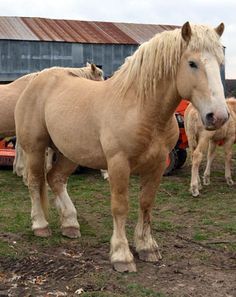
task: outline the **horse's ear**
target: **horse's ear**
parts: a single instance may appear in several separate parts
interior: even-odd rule
[[[220,38],[222,34],[223,34],[225,26],[224,27],[224,23],[220,23],[220,25],[219,26],[215,28],[216,33],[219,35]]]
[[[86,64],[86,67],[90,67],[91,65],[88,61]]]
[[[91,65],[91,69],[94,73],[96,70],[96,66],[93,62]]]
[[[182,38],[188,43],[189,42],[191,38],[192,32],[189,22],[187,22],[182,26],[181,31]]]

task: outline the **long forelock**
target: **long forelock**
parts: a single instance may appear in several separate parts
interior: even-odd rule
[[[191,25],[192,30],[193,34],[191,38],[190,42],[188,46],[190,50],[197,51],[204,51],[204,50],[215,56],[219,64],[223,64],[224,62],[224,56],[223,47],[219,40],[219,37],[215,30],[210,27],[201,25]]]
[[[91,69],[91,66],[85,66],[87,67],[77,68],[73,68],[73,74],[77,76],[93,80],[101,79],[102,81],[103,75],[103,71],[101,69],[97,68],[96,67],[95,71]]]
[[[207,51],[216,57],[219,63],[223,63],[224,59],[224,56],[221,43],[219,41],[219,37],[214,29],[206,26],[198,25],[191,25],[192,33],[191,39],[188,44],[184,41],[181,35],[181,29],[176,29],[172,31],[165,31],[156,35],[150,40],[142,44],[133,55],[127,58],[125,62],[117,72],[116,71],[113,77],[113,83],[118,96],[126,93],[134,82],[137,86],[136,93],[137,97],[141,97],[145,98],[150,95],[155,96],[156,84],[162,79],[173,79],[176,75],[178,67],[182,54],[187,48],[194,51]]]

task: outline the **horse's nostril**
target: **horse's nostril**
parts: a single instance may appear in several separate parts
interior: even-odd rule
[[[214,113],[209,113],[207,114],[206,115],[206,120],[209,122],[213,122],[214,120]]]

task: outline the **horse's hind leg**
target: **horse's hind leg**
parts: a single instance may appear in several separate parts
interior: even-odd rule
[[[125,157],[121,155],[117,155],[108,160],[108,166],[109,180],[111,191],[111,207],[113,219],[113,233],[111,239],[110,259],[114,269],[120,272],[132,272],[136,271],[136,267],[134,261],[133,256],[129,248],[128,241],[126,235],[125,228],[126,220],[128,212],[128,189],[130,170],[129,164]]]
[[[47,193],[44,168],[45,152],[44,150],[40,151],[31,153],[27,153],[28,180],[28,186],[31,198],[32,204],[31,214],[32,224],[32,228],[36,236],[47,237],[51,235],[51,231],[48,227],[48,223],[46,219],[48,206]]]
[[[207,158],[207,163],[205,171],[203,177],[203,184],[206,185],[210,185],[210,176],[211,166],[214,159],[216,155],[215,151],[216,149],[217,144],[215,142],[211,141],[209,143]]]
[[[156,242],[153,238],[151,232],[151,211],[153,207],[154,202],[156,193],[160,182],[161,177],[165,167],[165,162],[163,162],[157,170],[146,175],[141,175],[141,184],[140,205],[139,216],[137,225],[135,229],[135,233],[134,238],[136,249],[139,255],[139,258],[144,261],[156,262],[162,258],[159,252],[158,246]]]
[[[79,224],[77,220],[77,212],[67,192],[67,182],[69,175],[75,171],[77,164],[76,164],[69,160],[61,154],[58,154],[57,160],[53,163],[52,168],[48,173],[47,176],[48,183],[55,195],[55,204],[58,210],[60,215],[61,225],[62,234],[70,238],[76,238],[80,236],[80,229]]]

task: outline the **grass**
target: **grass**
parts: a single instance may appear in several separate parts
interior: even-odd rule
[[[217,248],[231,252],[236,252],[235,240],[236,236],[236,199],[235,190],[236,186],[228,187],[224,181],[222,156],[222,152],[218,157],[218,162],[215,162],[212,171],[211,185],[202,189],[200,198],[192,198],[189,193],[190,171],[190,164],[188,163],[173,176],[163,177],[153,211],[153,232],[160,245],[165,245],[168,237],[174,237],[178,234],[195,242],[210,242],[216,240],[226,242],[222,245],[218,244]],[[11,170],[1,170],[0,175],[0,185],[1,189],[0,198],[0,235],[7,234],[12,236],[0,236],[0,259],[7,256],[17,259],[27,256],[32,248],[38,249],[52,246],[59,247],[70,241],[62,237],[61,238],[58,215],[54,207],[50,212],[49,222],[54,235],[47,239],[36,238],[32,235],[30,217],[31,203],[27,188],[23,184],[21,179],[12,174]],[[112,217],[110,211],[110,195],[108,183],[102,179],[98,171],[91,171],[71,176],[68,185],[68,191],[77,209],[81,232],[83,236],[80,240],[82,245],[91,247],[95,246],[108,245],[112,232]],[[159,297],[166,296],[157,289],[153,289],[151,285],[146,287],[136,279],[128,280],[126,276],[117,274],[115,282],[119,284],[120,291],[116,292],[84,292],[81,296],[90,297],[117,297],[134,296],[142,297],[146,296]],[[127,237],[132,245],[133,231],[136,223],[138,211],[138,201],[139,181],[138,177],[132,177],[130,183],[130,210],[127,222]],[[108,276],[100,274],[95,276],[94,283],[105,282]],[[207,262],[208,255],[201,253],[195,255],[200,261]],[[164,255],[170,259],[178,259],[176,255]]]

